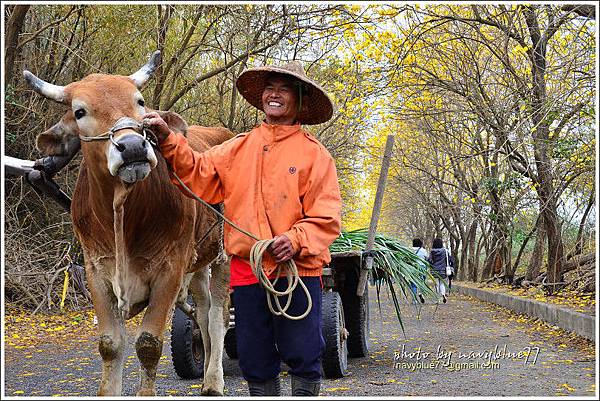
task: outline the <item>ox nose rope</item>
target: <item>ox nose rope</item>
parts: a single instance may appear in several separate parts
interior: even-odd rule
[[[152,146],[156,146],[156,142],[152,137],[154,135],[148,135],[149,129],[132,118],[128,117],[121,117],[108,131],[101,135],[95,136],[89,136],[79,135],[80,140],[87,142],[102,140],[110,140],[117,149],[122,152],[124,149],[124,145],[117,142],[114,138],[115,132],[125,129],[131,129],[142,136],[145,141],[149,142]]]

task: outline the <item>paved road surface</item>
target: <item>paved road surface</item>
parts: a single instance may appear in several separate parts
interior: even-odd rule
[[[323,381],[321,395],[334,396],[545,396],[563,395],[593,396],[595,392],[594,348],[593,344],[500,308],[454,293],[446,305],[424,305],[419,319],[413,307],[407,304],[403,306],[406,338],[400,329],[386,294],[382,294],[382,311],[378,309],[375,297],[371,295],[371,352],[369,357],[349,360],[349,375],[342,379]],[[5,395],[34,396],[94,396],[97,390],[101,369],[94,333],[83,333],[81,339],[68,346],[44,343],[34,348],[16,349],[7,345],[3,366],[5,375]],[[186,396],[200,394],[200,381],[180,380],[176,375],[170,361],[169,338],[165,342],[157,380],[158,396]],[[247,390],[236,362],[224,357],[226,396],[247,396]],[[134,395],[139,378],[137,360],[130,340],[125,370],[124,395]],[[289,380],[284,372],[283,395],[290,395]]]

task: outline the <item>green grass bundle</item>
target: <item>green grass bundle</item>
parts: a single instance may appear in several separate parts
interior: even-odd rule
[[[426,299],[437,301],[437,295],[434,289],[430,288],[427,282],[434,282],[433,276],[431,275],[428,262],[415,254],[412,248],[403,245],[396,239],[382,235],[376,234],[373,250],[373,266],[371,273],[376,285],[378,303],[380,304],[380,293],[381,285],[385,284],[393,301],[396,313],[403,331],[404,327],[402,322],[399,299],[397,291],[401,292],[406,299],[417,307],[419,303],[411,289],[411,284],[415,285],[417,289]],[[343,231],[329,248],[331,253],[339,253],[357,250],[364,250],[367,242],[368,232],[365,228],[352,231]]]

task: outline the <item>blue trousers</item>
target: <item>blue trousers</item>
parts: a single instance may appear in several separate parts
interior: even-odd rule
[[[417,287],[413,282],[412,284],[411,282],[410,287],[412,291],[415,296],[417,295]]]
[[[418,293],[416,284],[412,283],[410,283],[410,287],[415,296],[418,294],[416,293]],[[425,276],[421,276],[421,281],[425,281],[426,277]]]
[[[239,365],[245,380],[249,382],[263,382],[279,376],[281,360],[289,366],[291,374],[312,381],[321,380],[321,356],[325,348],[325,344],[322,332],[323,327],[321,306],[322,295],[320,277],[301,277],[302,280],[308,289],[312,299],[312,308],[309,314],[301,320],[290,320],[284,317],[273,315],[269,310],[264,289],[258,284],[234,287],[233,298],[235,313],[235,328]],[[295,317],[301,314],[307,309],[307,297],[299,284],[292,293],[292,302],[286,313]],[[280,278],[275,287],[279,291],[283,291],[287,286],[287,278]],[[283,307],[288,299],[282,296],[280,303]]]

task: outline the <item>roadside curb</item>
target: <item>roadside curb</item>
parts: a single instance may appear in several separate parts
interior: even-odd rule
[[[554,305],[509,295],[494,292],[482,289],[470,287],[454,282],[452,284],[452,290],[465,295],[471,296],[483,301],[496,304],[505,307],[518,313],[541,319],[550,324],[575,333],[583,337],[591,340],[595,342],[595,317]]]

